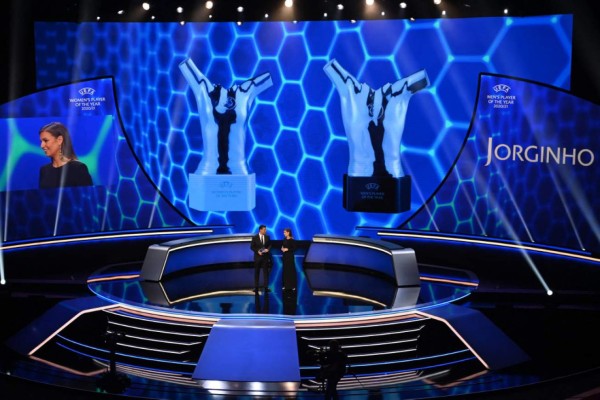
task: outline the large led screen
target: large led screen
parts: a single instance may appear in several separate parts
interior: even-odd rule
[[[145,176],[131,150],[119,122],[115,100],[113,79],[105,77],[55,86],[24,97],[0,107],[0,130],[3,136],[3,145],[0,149],[0,204],[2,211],[2,239],[8,242],[33,238],[136,229],[159,228],[166,225],[178,226],[189,224],[173,207],[158,195],[156,189]],[[86,165],[91,177],[91,185],[48,188],[40,188],[41,169],[50,163],[50,158],[44,153],[40,141],[40,130],[52,122],[59,122],[67,126],[77,159]]]
[[[524,18],[501,17],[457,19],[271,22],[221,23],[36,23],[37,84],[40,90],[70,82],[110,75],[114,81],[118,117],[131,154],[117,151],[114,158],[130,157],[140,170],[134,176],[116,168],[128,185],[115,186],[111,211],[139,226],[205,225],[229,227],[236,232],[252,232],[262,223],[276,234],[288,225],[299,239],[310,239],[315,233],[355,234],[365,227],[432,229],[432,219],[414,217],[440,188],[459,157],[467,139],[476,102],[479,73],[495,73],[530,80],[569,90],[571,63],[572,15],[556,15]],[[352,210],[346,193],[365,170],[368,176],[379,168],[393,178],[409,177],[407,203],[400,209]],[[173,207],[168,217],[148,224],[149,213],[138,213],[143,204],[151,208],[158,198]],[[332,77],[331,66],[349,89],[345,93]],[[370,134],[358,138],[357,119]],[[130,184],[156,189],[138,191],[132,197]],[[376,183],[367,183],[360,195],[377,188]],[[349,108],[353,101],[361,108],[354,114]],[[392,105],[397,93],[408,95]],[[456,211],[471,204],[455,203]],[[457,224],[443,226],[454,233]],[[223,135],[229,140],[223,148]],[[367,162],[361,160],[366,150]]]
[[[409,228],[502,238],[516,242],[550,244],[596,253],[600,250],[600,233],[598,219],[600,208],[600,190],[596,182],[599,173],[598,162],[600,151],[600,106],[581,99],[565,91],[535,82],[499,75],[482,74],[472,125],[459,158],[440,187],[405,226]]]

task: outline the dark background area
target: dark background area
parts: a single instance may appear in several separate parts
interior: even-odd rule
[[[549,359],[573,352],[586,359],[583,365],[596,365],[597,347],[586,349],[586,344],[593,343],[597,336],[594,330],[585,330],[586,337],[579,337],[573,328],[598,321],[596,291],[567,291],[545,298],[548,304],[537,304],[538,294],[521,291],[498,293],[501,280],[494,275],[516,265],[497,257],[498,268],[491,268],[489,253],[479,261],[472,253],[467,258],[487,268],[488,276],[477,270],[484,283],[489,279],[488,291],[481,291],[473,301],[512,335],[520,326],[536,323],[545,334],[542,338],[533,334],[525,336],[521,344],[535,355],[543,355]],[[101,21],[144,21],[148,18],[134,11],[141,6],[141,0],[10,0],[2,2],[0,14],[0,56],[0,105],[36,91],[36,65],[45,60],[35,60],[34,39],[34,21],[93,21],[101,14]],[[24,271],[36,269],[43,271],[36,280],[29,280],[24,276],[6,285],[0,294],[4,304],[14,311],[6,326],[19,327],[54,302],[88,293],[84,282],[90,272],[110,263],[139,261],[152,240],[139,240],[115,249],[108,243],[100,244],[92,251],[87,248],[53,248],[41,253],[36,252],[5,255],[7,264],[16,265]],[[574,19],[571,89],[575,95],[600,104],[600,0],[442,0],[448,7],[448,17],[501,16],[504,8],[508,8],[513,16],[573,13]],[[600,370],[591,367],[585,374],[575,375],[568,381],[556,379],[542,388],[535,384],[522,389],[522,393],[506,392],[473,395],[468,398],[503,399],[563,399],[596,387]],[[101,394],[86,392],[84,396],[74,390],[27,381],[11,381],[10,391],[3,377],[0,387],[8,398],[34,399],[41,398],[101,398]],[[348,3],[342,15],[334,11],[338,0],[295,0],[298,19],[321,20],[326,10],[331,19],[367,18],[363,12],[364,0],[352,0],[353,6]],[[215,6],[213,21],[234,21],[241,17],[235,9],[238,4],[246,3],[245,20],[263,20],[265,12],[275,15],[283,0],[220,0],[221,6]],[[205,14],[196,11],[205,1],[163,0],[158,4],[150,0],[158,21],[176,21],[183,18],[192,21],[206,21]],[[410,11],[403,13],[398,6],[399,0],[374,0],[386,9],[386,18],[438,18],[440,10],[429,0],[407,0]],[[597,283],[596,270],[591,268],[572,280],[589,284]],[[448,249],[418,253],[430,255],[426,262],[436,263],[436,257],[453,258]],[[559,268],[550,267],[543,275],[550,274],[559,283],[564,277],[558,275]],[[174,8],[180,5],[193,14],[177,15]],[[556,343],[568,344],[558,349],[548,350]],[[64,253],[69,253],[70,263],[64,264]],[[510,275],[523,283],[524,278],[515,273]],[[16,311],[24,302],[28,312]],[[122,17],[115,12],[122,8],[127,10]],[[462,260],[463,254],[458,254],[455,259]],[[521,272],[527,276],[528,270],[522,268]],[[578,307],[568,307],[577,302]],[[61,265],[60,273],[55,267]]]
[[[463,17],[501,16],[506,7],[512,17],[570,13],[574,15],[573,47],[573,60],[571,82],[572,94],[600,104],[600,2],[596,0],[443,0],[441,5],[435,5],[432,0],[404,0],[409,4],[405,10],[399,7],[400,0],[376,0],[369,14],[363,0],[339,0],[346,6],[342,12],[337,10],[338,0],[296,0],[293,11],[282,9],[283,0],[238,0],[215,0],[211,21],[240,21],[263,20],[266,12],[270,15],[269,20],[322,20],[326,11],[329,19],[421,18],[439,18],[442,9],[446,10],[448,18]],[[34,21],[96,21],[99,15],[101,22],[120,21],[151,21],[150,16],[155,15],[154,21],[208,21],[208,11],[204,7],[204,1],[181,0],[177,1],[150,1],[151,10],[147,12],[140,11],[142,0],[11,0],[3,3],[3,10],[0,14],[1,40],[0,104],[16,99],[36,91],[35,65],[45,60],[35,60],[34,39]],[[244,5],[244,13],[239,13],[236,9],[238,5]],[[176,6],[183,6],[184,13],[179,14],[176,10]],[[117,14],[117,10],[125,10],[122,15]],[[385,16],[381,17],[381,11],[385,11]]]

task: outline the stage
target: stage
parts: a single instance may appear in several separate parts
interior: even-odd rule
[[[521,398],[565,398],[595,388],[588,376],[598,374],[598,292],[596,288],[599,262],[590,255],[560,252],[555,249],[507,247],[498,242],[476,243],[467,238],[379,233],[381,239],[318,236],[302,243],[296,254],[297,288],[283,291],[281,253],[274,250],[268,291],[254,292],[249,235],[212,235],[189,232],[157,232],[152,236],[79,240],[58,244],[31,245],[5,250],[7,284],[2,288],[3,300],[13,311],[3,330],[5,342],[2,369],[8,387],[16,390],[63,390],[62,397],[111,394],[139,398],[213,398],[227,396],[322,398],[318,354],[332,338],[338,340],[349,357],[348,370],[338,387],[343,398],[435,398],[442,397]],[[44,270],[45,260],[70,253],[79,265],[66,264],[61,271]],[[170,254],[158,262],[149,249]]]

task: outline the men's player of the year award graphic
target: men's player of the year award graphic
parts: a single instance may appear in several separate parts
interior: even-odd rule
[[[410,209],[411,191],[411,177],[403,173],[400,156],[401,142],[409,100],[413,94],[429,86],[429,80],[425,70],[421,70],[392,84],[388,83],[376,90],[372,89],[364,83],[360,83],[334,59],[325,65],[324,70],[336,87],[341,99],[342,118],[349,145],[349,160],[348,173],[344,175],[343,192],[343,207],[349,211],[392,213],[402,212]]]
[[[190,58],[180,63],[179,67],[196,97],[203,141],[203,157],[195,172],[189,174],[189,207],[201,211],[248,211],[254,209],[256,201],[255,173],[249,173],[245,155],[245,143],[247,122],[249,111],[255,97],[273,84],[270,74],[266,73],[226,89],[219,85],[213,85],[198,69]]]

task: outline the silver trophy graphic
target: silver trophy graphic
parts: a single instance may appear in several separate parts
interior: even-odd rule
[[[191,59],[186,59],[178,65],[193,92],[196,99],[201,128],[203,145],[203,156],[195,172],[189,174],[189,207],[202,211],[247,211],[253,209],[256,203],[255,192],[255,173],[249,173],[245,153],[246,128],[250,109],[256,96],[273,84],[269,72],[235,85],[228,89],[213,83],[198,69]]]
[[[349,159],[348,172],[344,177],[343,207],[349,211],[359,211],[393,213],[410,210],[411,177],[404,174],[401,162],[401,142],[409,101],[413,94],[429,86],[429,80],[425,70],[421,70],[391,84],[387,83],[379,89],[373,89],[364,83],[360,83],[334,59],[324,65],[324,71],[335,86],[340,97],[342,118],[349,146]]]

